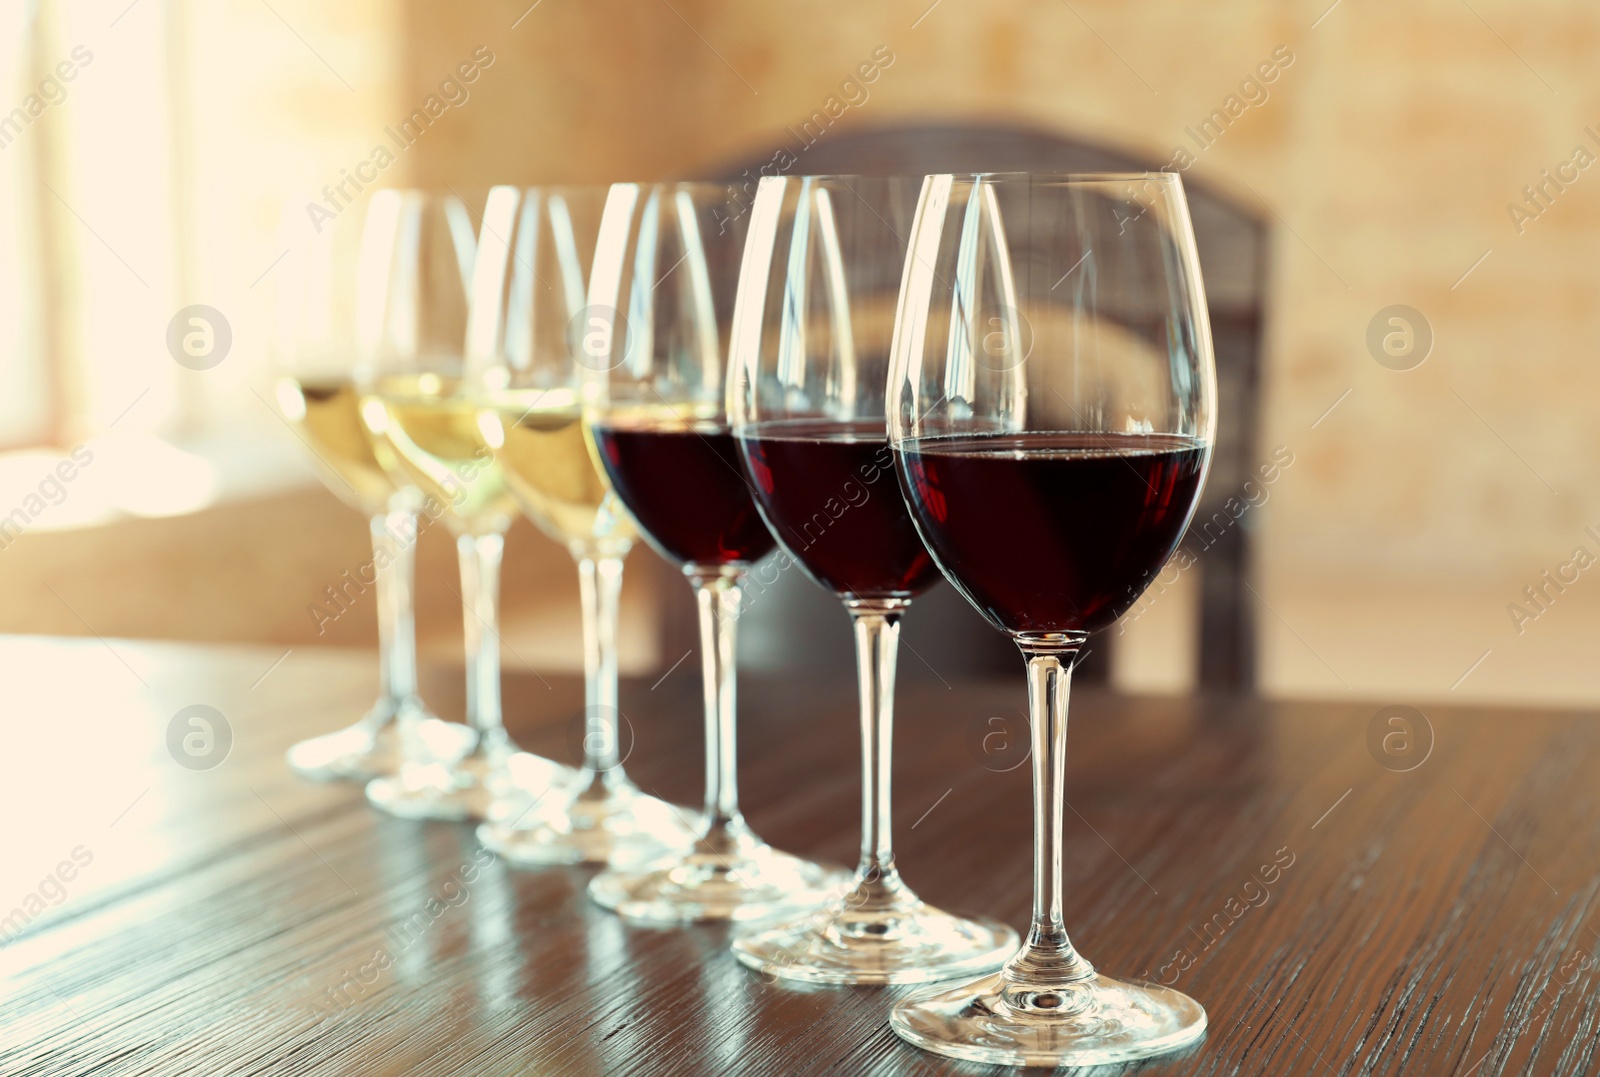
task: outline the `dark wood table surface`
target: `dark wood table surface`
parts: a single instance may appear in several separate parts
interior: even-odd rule
[[[398,822],[368,809],[355,785],[297,781],[282,762],[287,744],[353,717],[373,693],[372,655],[96,641],[0,639],[6,715],[5,820],[0,1074],[919,1074],[1005,1072],[926,1056],[892,1036],[885,1015],[903,989],[797,989],[765,985],[726,953],[724,928],[631,928],[584,899],[588,870],[514,871],[495,861],[462,883],[478,849],[467,826]],[[1421,705],[1433,744],[1382,743],[1371,727],[1384,701],[1317,703],[1218,698],[1144,699],[1078,692],[1069,748],[1068,925],[1081,949],[1107,973],[1172,982],[1205,1004],[1211,1024],[1204,1042],[1181,1054],[1095,1074],[1592,1074],[1600,1072],[1600,781],[1600,726],[1589,713]],[[1032,862],[1021,667],[1011,683],[906,682],[900,691],[896,804],[900,862],[909,882],[933,902],[1025,924]],[[775,845],[852,863],[859,803],[852,684],[746,677],[741,687],[743,793],[751,823]],[[698,675],[689,661],[657,685],[625,684],[631,772],[646,789],[692,804],[702,781]],[[514,733],[531,748],[571,761],[577,752],[578,681],[507,669],[506,710]],[[227,758],[208,771],[179,767],[165,745],[172,715],[196,703],[222,711],[234,737]],[[428,683],[440,711],[460,707],[454,678],[433,670]]]

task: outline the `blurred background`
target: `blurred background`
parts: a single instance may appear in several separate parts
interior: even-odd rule
[[[1261,468],[1230,514],[1242,568],[1228,577],[1248,624],[1250,680],[1270,695],[1600,703],[1600,574],[1587,571],[1600,550],[1599,422],[1600,170],[1600,90],[1589,73],[1600,41],[1600,8],[1567,2],[1527,10],[1507,0],[1225,2],[1198,8],[1165,0],[956,0],[788,5],[707,0],[409,2],[280,0],[23,0],[0,14],[0,632],[268,643],[287,649],[374,644],[372,602],[320,632],[307,608],[369,556],[365,523],[323,489],[271,404],[273,275],[294,237],[279,226],[283,205],[306,203],[305,231],[372,185],[457,185],[729,177],[733,199],[764,162],[795,175],[837,151],[997,136],[1023,157],[1042,148],[1181,170],[1188,186],[1260,243],[1224,249],[1218,232],[1199,236],[1209,284],[1248,307],[1250,414],[1222,412]],[[520,522],[507,545],[504,627],[506,669],[578,670],[577,584],[566,553]],[[1198,684],[1207,553],[1194,571],[1172,572],[1125,621],[1109,675],[1128,690],[1180,693]],[[688,653],[688,591],[650,549],[630,557],[623,617],[623,672],[655,678]],[[753,606],[744,642],[750,665],[848,661],[849,634],[834,601],[815,594],[832,620],[810,620],[796,649],[783,595]],[[426,661],[459,662],[461,616],[449,539],[436,528],[419,546],[419,643]],[[175,362],[168,332],[193,305],[207,306],[221,361],[201,370]],[[903,676],[956,676],[963,656],[918,626],[909,616]],[[941,618],[966,617],[945,589]]]

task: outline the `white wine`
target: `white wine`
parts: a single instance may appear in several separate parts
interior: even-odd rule
[[[505,474],[506,482],[529,517],[545,531],[577,553],[587,550],[616,554],[625,553],[636,536],[634,527],[595,461],[585,436],[578,397],[572,389],[502,391],[491,396],[479,416]]]
[[[352,507],[370,516],[385,512],[396,487],[378,454],[391,455],[386,445],[374,444],[361,420],[359,393],[349,378],[285,379],[279,384],[277,393],[281,409],[312,451],[326,487]]]
[[[477,420],[478,404],[458,393],[459,381],[431,373],[386,378],[378,383],[375,394],[363,403],[363,418],[376,443],[389,446],[405,480],[443,507],[442,520],[456,534],[484,534],[506,530],[517,507],[505,483],[504,472],[486,442]]]

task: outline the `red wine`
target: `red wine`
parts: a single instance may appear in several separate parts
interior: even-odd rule
[[[996,626],[1013,633],[1092,631],[1108,625],[1132,605],[1178,544],[1196,503],[1209,452],[1206,443],[1178,435],[1086,434],[1041,434],[929,437],[906,442],[897,454],[908,499],[922,534],[938,564],[973,604]]]
[[[914,528],[893,471],[893,459],[882,422],[833,423],[801,420],[758,424],[740,435],[740,442],[763,514],[784,547],[820,585],[844,597],[911,597],[937,580],[938,570]]]
[[[596,425],[593,430],[600,457],[615,491],[655,547],[670,560],[685,565],[711,565],[757,561],[774,548],[774,540],[758,515],[736,446],[728,427],[711,421],[677,425],[622,423]]]

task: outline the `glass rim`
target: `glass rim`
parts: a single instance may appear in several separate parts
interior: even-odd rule
[[[480,188],[468,188],[475,190],[511,189],[519,193],[533,192],[548,193],[594,192],[605,193],[614,185],[608,182],[573,182],[539,183],[502,182],[486,185]]]
[[[789,179],[837,182],[860,180],[881,182],[896,181],[920,183],[932,176],[949,176],[955,180],[1012,182],[1041,180],[1053,184],[1078,184],[1150,180],[1181,182],[1181,176],[1165,169],[1144,170],[1084,171],[1035,171],[1019,170],[988,172],[962,171],[958,172],[896,173],[888,174],[852,173],[790,174],[758,177],[760,183]]]
[[[1181,176],[1165,169],[1152,169],[1140,171],[1017,171],[995,172],[929,172],[927,176],[948,176],[955,180],[974,182],[1001,182],[1042,181],[1047,184],[1064,186],[1148,180],[1181,184]]]
[[[831,182],[837,182],[857,180],[881,182],[900,181],[920,184],[928,174],[914,173],[875,174],[869,173],[819,173],[817,174],[789,174],[765,176],[759,177],[761,183],[777,180],[809,180]]]
[[[404,195],[418,195],[430,198],[460,197],[464,194],[482,195],[504,184],[483,183],[479,184],[436,185],[410,184],[368,184],[358,197],[363,197],[388,192]]]
[[[461,184],[436,185],[418,184],[368,184],[357,197],[358,201],[378,194],[391,193],[403,196],[421,197],[430,201],[449,199],[468,201],[485,198],[493,191],[504,189],[514,191],[520,194],[528,192],[555,193],[599,192],[603,195],[615,184],[608,182],[586,183],[529,183],[507,182],[476,182]]]
[[[635,187],[644,192],[655,190],[686,190],[691,193],[712,192],[725,196],[729,189],[734,187],[734,182],[709,179],[660,179],[658,180],[619,180],[601,184],[602,188],[608,190],[618,187]]]

